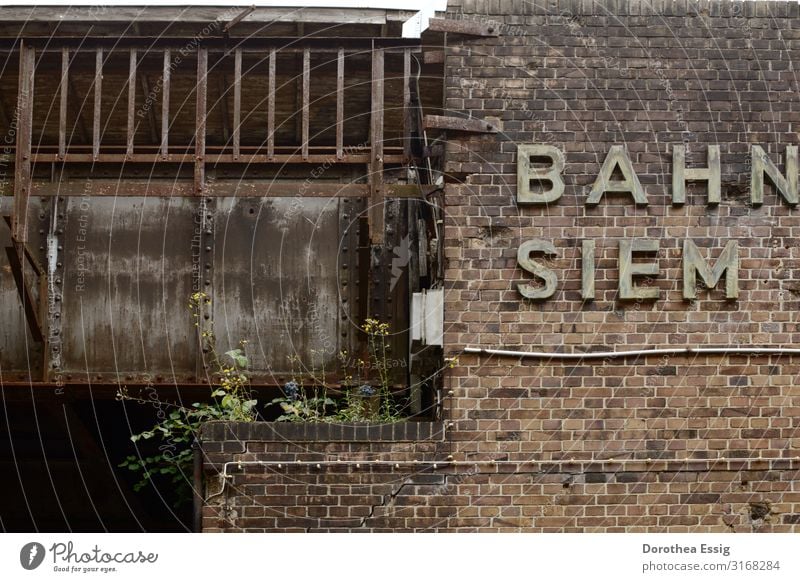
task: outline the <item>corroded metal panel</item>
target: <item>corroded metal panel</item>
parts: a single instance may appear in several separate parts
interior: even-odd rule
[[[192,292],[192,273],[197,270],[202,256],[197,244],[195,214],[198,201],[189,199],[147,198],[104,198],[88,197],[67,197],[63,232],[59,232],[59,276],[63,277],[63,346],[62,371],[77,381],[89,379],[131,380],[176,381],[190,381],[194,378],[197,354],[193,321],[188,308],[188,300]]]
[[[337,362],[337,355],[342,345],[340,305],[341,300],[337,279],[341,249],[339,199],[257,198],[245,199],[228,198],[219,200],[215,218],[214,305],[213,315],[219,352],[234,346],[241,340],[249,341],[247,348],[256,381],[281,382],[294,371],[320,374],[324,363],[326,372],[331,371]],[[300,360],[294,364],[289,360],[294,355]]]

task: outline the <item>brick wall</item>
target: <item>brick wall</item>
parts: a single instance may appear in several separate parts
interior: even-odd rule
[[[618,460],[561,462],[517,461],[476,462],[455,460],[442,423],[409,423],[371,428],[315,425],[208,423],[203,432],[207,476],[203,514],[203,531],[293,532],[474,531],[604,532],[641,531],[794,531],[800,523],[798,504],[792,501],[800,471],[797,462],[778,459],[718,461],[698,460]]]
[[[421,501],[425,496],[445,492],[446,484],[443,471],[448,455],[442,423],[397,423],[392,425],[352,426],[325,424],[259,423],[214,423],[204,425],[202,437],[207,479],[205,486],[206,505],[203,509],[203,531],[281,531],[382,531],[423,529],[441,523],[442,513]]]
[[[449,135],[447,171],[462,182],[447,189],[446,350],[460,360],[451,377],[457,458],[532,460],[670,459],[674,462],[707,459],[786,459],[798,456],[800,416],[799,361],[798,356],[656,356],[621,359],[596,358],[573,362],[482,357],[460,353],[465,346],[533,351],[586,352],[693,346],[793,347],[798,341],[800,214],[770,192],[761,207],[750,205],[750,144],[760,145],[782,169],[786,146],[797,145],[800,115],[794,66],[800,56],[797,3],[667,2],[593,2],[503,3],[501,15],[495,2],[451,2],[452,18],[496,20],[502,37],[466,41],[449,49],[446,65],[447,105],[452,111],[492,120],[501,129],[496,135]],[[642,473],[637,463],[605,478],[610,509],[596,498],[584,497],[580,514],[599,516],[583,526],[601,528],[623,525],[614,515],[658,531],[685,526],[725,531],[731,509],[727,495],[748,503],[770,503],[787,514],[757,528],[791,528],[800,503],[800,487],[788,474],[745,478],[724,461],[686,465],[693,470],[660,474]],[[547,143],[565,152],[565,195],[549,206],[521,206],[516,203],[516,149],[522,143]],[[706,258],[716,258],[730,239],[739,243],[739,299],[726,301],[723,283],[688,302],[682,295],[682,241],[691,238]],[[659,240],[657,287],[661,296],[657,301],[622,301],[617,297],[619,240],[636,238]],[[671,205],[672,145],[687,147],[687,167],[705,167],[708,145],[720,145],[723,202],[707,206],[705,185],[689,186],[685,205]],[[650,204],[635,206],[630,195],[606,195],[598,206],[586,206],[585,199],[611,146],[624,144]],[[550,240],[559,254],[546,262],[560,280],[555,296],[542,302],[523,299],[516,287],[533,279],[517,267],[517,247],[528,239]],[[596,241],[596,299],[581,300],[581,240]],[[622,475],[636,485],[629,488],[616,483]]]
[[[344,529],[586,531],[800,531],[800,436],[800,357],[788,355],[668,355],[566,361],[478,356],[462,352],[467,347],[579,353],[691,346],[793,347],[798,341],[800,214],[769,191],[762,206],[750,205],[750,145],[760,145],[782,170],[786,145],[797,145],[800,108],[794,68],[800,53],[797,3],[665,2],[559,0],[544,3],[450,0],[449,18],[497,22],[500,38],[450,37],[446,60],[446,104],[452,114],[488,119],[500,129],[496,134],[447,135],[446,252],[445,353],[459,358],[445,379],[446,440],[352,442],[299,439],[288,445],[244,439],[246,447],[228,458],[291,458],[295,447],[322,455],[333,449],[354,458],[375,453],[406,463],[409,451],[453,457],[450,463],[416,474],[404,465],[373,476],[348,469],[332,484],[306,468],[296,468],[302,478],[261,474],[238,477],[257,487],[295,487],[301,496],[306,478],[323,496],[334,487],[366,486]],[[548,207],[516,205],[516,150],[520,143],[548,143],[566,153],[565,195]],[[230,491],[236,518],[225,527],[219,497],[206,508],[205,528],[335,528],[316,501],[294,500],[298,511],[264,498],[252,504]],[[727,301],[722,284],[690,301],[682,299],[682,240],[693,240],[705,258],[716,258],[729,239],[739,241],[739,299]],[[617,296],[619,240],[636,238],[659,240],[658,301],[620,301]],[[608,195],[595,207],[585,205],[586,196],[611,145],[625,145],[650,204],[635,206],[628,195]],[[704,167],[708,145],[720,145],[723,201],[707,206],[705,186],[689,186],[685,205],[671,205],[672,145],[687,147],[686,167]],[[534,280],[517,266],[517,249],[524,240],[551,240],[558,254],[547,262],[560,281],[554,297],[544,301],[524,300],[516,286]],[[596,299],[580,299],[580,240],[596,240]],[[264,521],[248,525],[246,510]],[[230,446],[217,435],[208,446]]]

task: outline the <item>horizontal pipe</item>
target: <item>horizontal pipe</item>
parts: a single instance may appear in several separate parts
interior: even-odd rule
[[[745,458],[721,457],[712,459],[697,459],[693,458],[675,459],[660,459],[656,458],[638,459],[631,458],[531,460],[509,460],[505,459],[495,460],[458,461],[450,459],[442,461],[401,460],[397,461],[387,460],[354,460],[350,459],[329,461],[228,461],[223,464],[222,477],[227,478],[233,477],[228,468],[235,465],[239,471],[246,466],[260,466],[280,469],[291,466],[300,466],[319,469],[338,466],[370,467],[375,466],[388,466],[396,468],[413,467],[420,469],[429,468],[433,469],[464,466],[541,465],[571,465],[604,464],[666,463],[672,466],[690,463],[704,463],[712,466],[723,463],[733,463],[737,464],[759,462],[764,463],[787,462],[800,462],[800,457],[766,458]]]
[[[728,347],[716,347],[712,348],[696,347],[649,349],[622,351],[614,351],[579,353],[563,353],[507,350],[503,349],[479,348],[468,347],[464,348],[463,353],[520,358],[530,358],[564,360],[611,359],[644,356],[669,355],[710,355],[714,354],[735,355],[751,354],[756,355],[800,355],[800,349],[794,348],[760,348],[732,346]]]

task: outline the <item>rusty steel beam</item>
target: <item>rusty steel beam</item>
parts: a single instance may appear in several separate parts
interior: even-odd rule
[[[338,159],[342,159],[343,155],[344,113],[344,48],[339,48],[337,59],[337,94],[336,117],[336,154]]]
[[[374,47],[401,51],[406,47],[419,48],[420,39],[356,37],[330,37],[309,35],[300,37],[292,36],[261,38],[253,36],[230,39],[205,37],[200,42],[200,47],[213,52],[228,53],[233,46],[243,51],[263,54],[274,48],[287,52],[303,53],[306,48],[311,48],[318,52],[337,53],[339,47],[346,46],[348,51],[362,54]],[[197,45],[198,38],[183,36],[162,36],[155,38],[150,36],[132,37],[92,37],[80,36],[44,37],[25,39],[27,44],[43,52],[59,52],[63,47],[83,51],[94,51],[99,48],[118,51],[126,51],[132,48],[151,51],[161,51],[165,49],[192,51]],[[0,51],[12,51],[18,49],[14,37],[0,38]]]
[[[126,156],[132,156],[134,152],[135,126],[135,98],[137,70],[137,53],[136,49],[131,49],[129,55],[128,97],[127,112],[127,129],[126,152]]]
[[[267,139],[267,156],[271,162],[274,155],[275,112],[276,72],[276,52],[274,48],[269,52],[269,69],[268,92],[268,116]]]
[[[30,263],[36,275],[39,276],[44,274],[45,270],[31,251],[28,245],[22,245],[22,249],[25,256]],[[3,218],[10,230],[12,227],[12,222],[10,216],[3,216]],[[33,183],[32,185],[32,191],[33,189]]]
[[[205,156],[206,134],[207,100],[207,77],[208,51],[204,48],[199,48],[197,56],[196,99],[195,142],[194,181],[194,195],[202,195],[205,187]]]
[[[166,49],[163,54],[162,92],[161,129],[161,154],[163,159],[169,155],[169,117],[170,95],[171,61],[171,54],[170,49]]]
[[[303,53],[302,84],[302,116],[301,149],[302,159],[307,160],[309,153],[309,130],[310,84],[310,49],[306,48]]]
[[[28,225],[27,214],[31,180],[31,159],[33,112],[33,100],[35,65],[35,50],[24,41],[21,41],[17,109],[17,135],[15,157],[14,184],[14,210],[12,216],[12,238],[15,242],[25,244],[28,240]]]
[[[371,108],[371,127],[370,131],[371,149],[371,156],[369,178],[371,189],[369,216],[369,231],[371,243],[375,245],[382,243],[384,238],[383,176],[384,155],[383,151],[384,143],[384,54],[381,48],[375,48],[372,53]]]
[[[241,100],[242,78],[242,51],[237,49],[235,52],[234,91],[233,137],[233,158],[238,161],[240,153],[241,135]]]
[[[33,161],[42,163],[60,161],[67,163],[83,163],[95,161],[101,163],[118,163],[125,162],[153,164],[157,162],[180,163],[192,162],[196,155],[186,154],[169,154],[166,158],[159,154],[136,153],[131,156],[124,154],[102,153],[97,156],[85,153],[72,153],[68,152],[62,160],[55,153],[32,154]],[[216,153],[205,155],[206,162],[219,164],[245,162],[254,164],[263,163],[337,163],[335,154],[309,154],[308,158],[304,160],[300,154],[276,154],[271,158],[266,154],[241,154],[238,160],[231,154]],[[361,164],[370,163],[371,158],[369,154],[346,154],[338,162],[343,163]],[[404,159],[402,155],[384,156],[385,163],[403,163]]]
[[[314,182],[310,184],[303,182],[273,182],[266,180],[258,181],[216,180],[206,185],[205,195],[217,197],[326,197],[365,198],[370,197],[370,184],[364,184]],[[91,196],[189,197],[194,195],[192,183],[188,181],[152,180],[140,181],[92,180],[89,190],[85,181],[41,182],[33,182],[31,190],[32,195],[48,197],[57,196],[74,197]],[[432,185],[417,186],[413,184],[384,184],[385,198],[423,198],[439,188]]]
[[[98,158],[100,149],[101,131],[102,76],[103,62],[103,48],[97,48],[95,54],[94,98],[93,127],[93,135],[92,139],[94,160]]]
[[[228,33],[232,27],[240,22],[249,15],[256,10],[256,6],[254,5],[245,9],[236,16],[226,24],[223,28],[223,32]]]
[[[425,129],[439,129],[463,132],[482,133],[496,133],[498,129],[486,121],[475,118],[467,118],[447,116],[429,115],[424,115],[423,124]]]
[[[404,153],[407,158],[411,158],[411,138],[412,124],[411,120],[412,116],[411,103],[411,49],[404,49],[403,58],[403,149]]]
[[[69,65],[69,49],[63,48],[62,52],[60,91],[59,126],[59,140],[58,149],[59,157],[63,158],[66,152],[66,130],[68,110]]]
[[[200,390],[199,395],[207,395],[209,388],[217,382],[197,382],[193,376],[191,380],[180,377],[163,376],[156,380],[139,378],[121,380],[120,375],[110,374],[87,375],[85,371],[72,374],[62,374],[62,382],[29,380],[27,374],[16,375],[12,373],[4,374],[3,388],[16,388],[3,396],[17,402],[20,397],[30,402],[30,389],[38,390],[37,396],[64,398],[64,392],[44,392],[49,389],[67,389],[71,397],[80,398],[91,396],[100,399],[116,399],[118,388],[144,389],[154,387],[163,392],[174,394],[182,390],[193,391]],[[277,375],[280,380],[276,382],[273,375],[264,374],[263,378],[255,377],[250,384],[253,389],[283,388],[286,381],[293,377],[291,370]],[[332,395],[341,395],[351,386],[340,384],[340,374],[325,374],[325,384]],[[298,381],[303,380],[307,386],[322,380],[321,375],[307,374],[294,374]],[[408,390],[407,384],[392,384],[387,387],[392,392],[402,392]]]

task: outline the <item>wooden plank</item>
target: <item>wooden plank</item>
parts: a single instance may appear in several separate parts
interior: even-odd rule
[[[301,153],[304,160],[308,159],[309,149],[309,124],[310,88],[310,49],[306,48],[303,54],[302,103],[302,122]]]
[[[102,90],[103,49],[97,47],[95,57],[94,98],[93,129],[93,136],[92,140],[93,148],[93,154],[96,159],[99,155],[101,136],[101,112]]]
[[[461,20],[437,18],[430,18],[429,23],[428,30],[432,32],[442,32],[474,36],[489,37],[495,37],[499,36],[498,24],[491,22],[483,22],[475,20]]]
[[[63,48],[62,52],[60,92],[59,127],[59,143],[58,147],[59,155],[62,159],[66,151],[66,130],[68,106],[69,70],[69,49]]]
[[[156,180],[92,180],[88,189],[86,181],[65,181],[58,183],[39,181],[32,183],[31,195],[49,197],[54,196],[77,197],[88,196],[137,197],[189,197],[195,195],[192,181]],[[270,180],[253,181],[223,180],[214,180],[207,185],[204,194],[208,196],[223,197],[323,197],[328,198],[343,197],[366,198],[371,195],[370,184],[352,183],[332,183],[316,181],[310,184],[303,182],[274,182]],[[397,184],[386,184],[384,195],[388,198],[407,198],[420,199],[439,188],[433,185]]]
[[[411,135],[412,125],[411,121],[412,117],[411,104],[411,49],[406,48],[403,53],[403,150],[405,155],[410,158],[411,154]]]
[[[344,48],[339,48],[337,60],[337,97],[336,120],[336,151],[337,159],[341,159],[343,155],[344,114]]]
[[[274,48],[270,50],[269,61],[268,101],[267,154],[271,160],[274,155],[274,143],[275,121],[275,103],[276,81],[276,52]]]
[[[371,129],[370,133],[371,147],[370,179],[371,191],[369,215],[369,225],[370,239],[373,245],[383,244],[384,236],[383,166],[384,118],[384,53],[382,48],[375,48],[372,53],[371,108]]]
[[[135,99],[137,71],[137,53],[136,49],[131,49],[129,55],[128,99],[127,120],[127,129],[126,154],[129,156],[133,155],[134,151],[135,125]]]
[[[161,153],[162,157],[166,157],[169,152],[169,119],[170,97],[171,61],[171,54],[170,49],[165,49],[163,56],[162,91],[161,126]]]
[[[194,195],[202,195],[205,187],[205,155],[206,133],[207,101],[207,76],[208,50],[200,47],[197,52],[196,102],[195,139]]]
[[[423,125],[425,129],[438,129],[465,132],[484,133],[496,133],[498,130],[491,124],[483,120],[475,118],[467,118],[447,116],[429,115],[424,115]]]
[[[240,140],[241,108],[242,58],[242,51],[238,49],[235,52],[234,92],[234,106],[233,129],[233,153],[234,159],[238,159],[240,154]]]
[[[35,50],[21,40],[20,47],[20,56],[17,107],[17,123],[14,180],[14,209],[12,217],[12,237],[15,242],[23,244],[28,242],[28,222],[27,218],[31,179],[31,168],[32,158],[31,153],[32,141],[34,76],[35,72]]]

